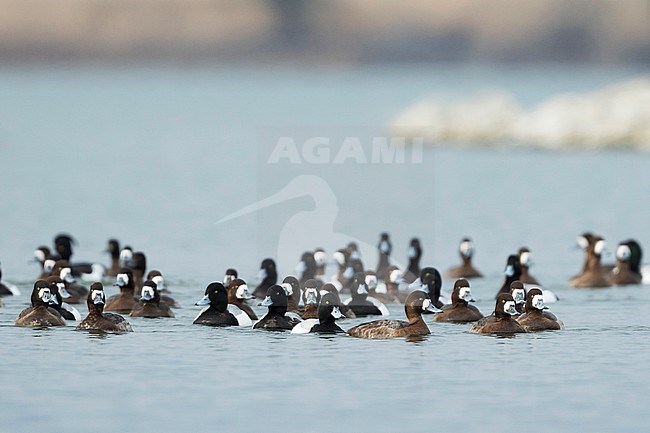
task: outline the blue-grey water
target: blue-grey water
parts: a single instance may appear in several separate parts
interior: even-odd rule
[[[454,100],[488,88],[507,88],[525,104],[535,104],[558,92],[589,91],[648,71],[624,69],[564,69],[438,68],[335,70],[299,69],[174,69],[158,68],[0,69],[0,256],[4,281],[16,284],[24,292],[0,309],[0,378],[1,432],[68,431],[327,431],[648,431],[646,413],[650,348],[647,286],[586,290],[568,289],[567,280],[581,268],[582,254],[574,248],[575,236],[588,229],[605,236],[611,253],[618,242],[633,236],[648,248],[650,154],[629,152],[551,152],[503,148],[493,149],[425,147],[421,160],[367,165],[352,157],[340,164],[333,162],[346,137],[356,137],[370,160],[372,137],[386,137],[389,121],[406,106],[426,95]],[[431,335],[420,340],[366,341],[339,336],[330,338],[238,329],[214,329],[192,325],[204,287],[234,265],[251,284],[263,257],[276,257],[282,275],[291,273],[304,244],[331,250],[349,238],[360,243],[368,268],[377,264],[373,248],[381,231],[391,232],[396,260],[403,262],[410,237],[419,236],[424,248],[423,263],[445,270],[456,262],[458,240],[469,234],[477,244],[476,265],[488,278],[471,282],[480,310],[489,314],[507,255],[526,244],[536,260],[531,272],[561,297],[550,309],[565,322],[566,330],[501,339],[469,334],[468,327],[430,323]],[[41,330],[13,327],[13,320],[27,304],[37,265],[28,263],[34,249],[62,231],[71,232],[79,242],[74,259],[108,262],[101,252],[110,236],[147,253],[149,268],[161,269],[181,306],[174,319],[130,319],[135,333],[97,336],[67,328]],[[268,160],[280,137],[293,137],[300,147],[308,137],[328,137],[332,157],[321,164]],[[280,202],[218,224],[219,219],[283,191]],[[389,306],[393,318],[404,318],[401,306]],[[343,329],[363,321],[341,321]]]

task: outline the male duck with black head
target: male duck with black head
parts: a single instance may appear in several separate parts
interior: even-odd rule
[[[379,279],[382,280],[386,278],[387,273],[387,269],[390,265],[390,257],[392,250],[392,244],[388,233],[385,232],[380,234],[380,240],[377,246],[378,250],[379,257],[379,261],[376,269],[376,273]]]
[[[547,311],[547,308],[544,304],[542,291],[538,288],[533,288],[528,291],[526,303],[526,312],[517,319],[519,324],[523,327],[526,332],[534,332],[548,330],[559,330],[564,328],[563,323],[557,319],[555,315]]]
[[[466,237],[461,240],[459,247],[459,252],[461,259],[461,264],[458,266],[448,270],[445,276],[448,278],[480,278],[484,276],[476,269],[472,266],[472,259],[474,252],[474,244],[470,238]]]
[[[494,313],[474,323],[470,329],[470,332],[475,333],[497,335],[511,335],[517,333],[524,333],[525,331],[521,325],[511,317],[517,313],[514,298],[508,293],[503,293],[498,295],[496,302]]]
[[[604,239],[599,236],[593,236],[589,238],[585,237],[587,244],[585,248],[585,254],[586,258],[583,273],[572,279],[569,283],[572,287],[579,288],[596,288],[611,287],[611,282],[606,273],[603,269],[601,263],[601,257],[606,245]]]
[[[302,286],[307,280],[316,278],[315,277],[317,267],[313,252],[303,252],[300,262],[297,265],[295,269],[296,275],[300,275],[299,281]]]
[[[52,275],[57,275],[63,280],[67,291],[71,296],[68,300],[68,303],[75,304],[83,303],[89,293],[88,288],[76,282],[69,264],[66,260],[59,260],[55,263]]]
[[[260,269],[257,275],[257,279],[261,281],[254,291],[253,295],[258,298],[263,298],[266,294],[269,288],[277,283],[277,278],[278,278],[276,265],[273,259],[268,258],[263,260],[261,264]]]
[[[421,268],[420,267],[420,261],[423,253],[420,242],[419,238],[414,238],[410,240],[410,245],[407,252],[407,257],[409,261],[407,271],[404,276],[404,280],[408,283],[412,283],[419,276]]]
[[[340,310],[340,300],[337,294],[331,293],[327,293],[321,299],[317,309],[317,318],[311,318],[304,321],[295,326],[291,332],[295,334],[315,333],[324,334],[333,334],[345,332],[336,324],[335,320],[344,317]]]
[[[459,279],[455,282],[452,294],[452,304],[442,306],[442,312],[435,314],[433,321],[437,322],[466,323],[475,322],[483,318],[483,314],[475,306],[468,304],[474,301],[471,291],[469,282],[465,279]]]
[[[137,290],[142,288],[146,270],[147,266],[147,262],[146,257],[144,253],[140,251],[133,253],[130,267],[132,268],[135,288]]]
[[[269,308],[267,314],[258,321],[253,327],[253,329],[278,330],[291,330],[301,320],[296,320],[285,316],[287,309],[287,296],[284,288],[279,285],[272,285],[267,291],[266,297],[259,305]]]
[[[118,239],[109,239],[107,245],[107,249],[104,251],[109,254],[111,258],[111,263],[106,272],[106,276],[111,277],[116,277],[121,267],[119,259],[120,257],[120,247]]]
[[[356,317],[362,317],[370,315],[388,315],[388,312],[384,305],[384,312],[380,309],[383,305],[378,300],[368,297],[368,290],[365,281],[365,273],[361,272],[355,274],[351,288],[351,299],[346,303],[354,313]]]
[[[441,287],[442,289],[442,278],[438,270],[432,267],[426,267],[421,270],[420,275],[416,280],[409,285],[409,289],[418,289],[424,291],[430,298],[435,307],[439,309],[446,303],[443,301]]]
[[[124,267],[120,269],[113,286],[118,286],[120,290],[120,294],[109,297],[104,308],[107,311],[113,311],[125,314],[130,313],[137,301],[135,297],[135,291],[133,274],[130,268]]]
[[[50,284],[44,280],[37,280],[34,284],[31,299],[31,306],[21,312],[15,322],[15,326],[35,326],[40,327],[61,326],[65,326],[65,320],[53,309],[48,307],[51,300],[51,296]]]
[[[82,319],[78,310],[64,301],[64,299],[68,299],[72,296],[67,291],[63,282],[59,277],[51,276],[45,280],[50,284],[51,297],[50,304],[50,308],[56,310],[58,314],[66,320],[70,320],[75,321]]]
[[[379,320],[359,325],[352,328],[347,331],[348,335],[359,338],[376,339],[386,339],[398,337],[403,337],[425,335],[430,334],[430,330],[422,318],[422,312],[441,312],[433,304],[426,293],[417,289],[411,293],[407,298],[405,304],[405,311],[408,321],[390,320]]]
[[[237,307],[247,315],[252,320],[257,320],[258,318],[253,309],[245,302],[255,298],[250,292],[248,287],[244,280],[238,278],[231,281],[228,288],[228,303]]]
[[[627,285],[637,285],[642,283],[641,263],[642,259],[642,251],[641,247],[637,241],[631,239],[619,244],[616,251],[616,257],[617,261],[616,265],[612,270],[610,276],[611,282],[616,285],[622,286]]]
[[[321,288],[320,286],[319,293],[322,299],[326,294],[331,293],[335,295],[336,297],[340,299],[339,293],[335,285],[331,283],[324,283]],[[356,316],[350,307],[346,305],[341,303],[339,308],[341,312],[345,318],[356,318]]]
[[[532,258],[530,250],[526,247],[521,247],[518,252],[519,260],[521,271],[520,281],[525,284],[539,285],[540,284],[535,277],[529,274],[529,269],[533,264]]]
[[[104,308],[106,301],[103,285],[99,282],[96,282],[91,285],[89,294],[87,298],[88,316],[75,328],[78,330],[101,331],[106,332],[121,333],[132,332],[133,330],[129,322],[120,315],[109,313],[104,313]]]
[[[236,317],[228,311],[228,292],[224,286],[218,282],[213,282],[207,286],[204,297],[195,304],[198,306],[206,306],[195,319],[193,324],[224,327],[225,326],[238,326],[239,323]]]
[[[175,317],[169,306],[168,306],[160,301],[160,295],[158,291],[156,283],[151,280],[146,280],[143,284],[141,292],[140,302],[135,304],[130,314],[131,317],[158,318],[171,318]]]
[[[506,266],[504,272],[505,278],[497,294],[497,296],[501,294],[509,294],[511,285],[513,281],[518,281],[521,275],[521,268],[518,255],[510,255],[507,260]]]
[[[159,270],[151,270],[147,275],[147,280],[151,280],[155,282],[158,288],[159,294],[160,292],[161,302],[172,308],[180,308],[180,306],[175,300],[175,299],[165,293],[171,293],[166,287],[164,278]]]

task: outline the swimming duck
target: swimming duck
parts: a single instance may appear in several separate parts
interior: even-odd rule
[[[513,281],[519,280],[521,273],[521,267],[519,261],[518,255],[510,255],[507,260],[506,266],[504,272],[505,278],[497,295],[505,293],[510,294],[510,287]]]
[[[428,294],[432,302],[436,308],[442,308],[442,306],[451,302],[445,293],[444,297],[441,290],[442,286],[442,278],[438,270],[432,267],[426,267],[421,270],[420,275],[414,282],[409,285],[409,289],[421,290]]]
[[[292,329],[291,333],[300,334],[309,333],[332,334],[345,332],[336,324],[335,320],[344,317],[340,310],[340,300],[337,294],[331,293],[327,293],[320,301],[317,310],[317,318],[310,318],[298,324]]]
[[[63,281],[66,287],[67,292],[72,296],[66,301],[71,304],[78,304],[83,302],[89,292],[86,287],[76,282],[69,264],[66,260],[58,260],[55,264],[51,275],[58,275]]]
[[[169,306],[168,306],[160,301],[160,295],[158,291],[156,283],[151,280],[146,280],[143,284],[141,291],[140,302],[136,303],[131,311],[130,316],[133,317],[158,318],[171,318],[175,317]]]
[[[291,330],[301,320],[296,320],[285,316],[287,309],[287,296],[284,288],[279,285],[272,285],[267,291],[265,299],[258,305],[268,307],[268,313],[254,325],[252,329],[281,330]]]
[[[317,248],[314,252],[314,259],[316,263],[316,267],[315,278],[320,279],[322,282],[326,278],[325,275],[326,271],[327,259],[327,255],[323,248]]]
[[[123,267],[118,274],[114,286],[120,287],[120,294],[109,297],[104,308],[107,311],[114,311],[125,314],[130,313],[137,301],[135,297],[135,290],[132,270],[127,267]]]
[[[96,282],[91,285],[87,299],[88,315],[75,329],[80,330],[103,331],[107,332],[124,333],[133,331],[132,327],[126,319],[119,315],[110,313],[104,313],[104,306],[106,302],[103,286],[100,282]]]
[[[517,314],[516,305],[512,296],[508,293],[501,293],[497,296],[494,313],[474,323],[470,329],[470,332],[475,333],[501,335],[508,335],[525,332],[524,328],[511,316]]]
[[[49,308],[51,297],[50,284],[44,280],[37,280],[34,284],[31,299],[31,306],[21,312],[15,322],[15,326],[65,326],[65,320],[53,309]]]
[[[547,308],[544,304],[542,291],[538,288],[533,288],[528,291],[528,298],[526,302],[526,312],[519,317],[518,320],[519,324],[523,327],[526,332],[533,332],[547,330],[560,330],[564,327],[561,321],[558,320],[556,316],[546,310]]]
[[[205,290],[205,296],[195,304],[198,306],[206,306],[193,321],[193,324],[198,324],[212,326],[239,326],[239,322],[233,314],[228,311],[228,292],[222,283],[214,282],[209,284]]]
[[[516,280],[510,284],[510,293],[513,298],[515,302],[515,306],[517,313],[512,316],[516,317],[521,314],[525,312],[526,300],[526,293],[523,282]]]
[[[147,264],[146,257],[144,253],[140,251],[133,253],[131,262],[132,266],[130,266],[133,272],[134,284],[136,290],[137,290],[143,287],[143,280],[145,275]]]
[[[55,250],[58,255],[58,259],[66,261],[73,277],[81,277],[88,274],[89,278],[96,277],[101,278],[105,275],[105,267],[99,263],[83,262],[79,262],[71,263],[71,257],[73,254],[73,245],[77,245],[76,240],[68,234],[63,233],[56,236],[54,240]],[[81,301],[83,302],[88,292],[87,288],[82,295]]]
[[[71,257],[73,253],[72,248],[72,243],[77,244],[73,237],[64,233],[56,235],[54,239],[55,250],[58,255],[59,259],[64,260],[69,262]]]
[[[301,260],[298,264],[295,269],[296,275],[300,275],[299,282],[302,286],[307,280],[315,278],[316,268],[316,263],[313,252],[306,252],[302,254]]]
[[[336,288],[340,293],[344,287],[347,287],[346,292],[348,292],[350,280],[354,277],[354,271],[349,264],[350,258],[350,254],[348,249],[340,249],[333,253],[334,262],[338,265],[338,273],[331,279]]]
[[[170,291],[166,288],[164,278],[159,270],[151,270],[147,275],[147,280],[151,280],[155,282],[158,288],[160,294],[161,302],[172,308],[180,308],[180,306],[175,300],[175,299],[164,293],[170,293]]]
[[[0,297],[5,296],[17,296],[21,295],[19,289],[15,286],[11,284],[6,284],[2,283],[2,271],[0,266]]]
[[[313,319],[318,318],[319,303],[321,298],[319,290],[318,283],[315,279],[310,279],[305,282],[304,286],[304,290],[302,292],[302,300],[305,307],[304,312],[301,316],[302,320]]]
[[[107,249],[104,251],[110,255],[111,259],[111,263],[106,272],[106,277],[116,277],[121,267],[119,259],[120,257],[120,252],[119,241],[116,239],[109,239],[108,242]]]
[[[335,295],[339,299],[339,293],[335,285],[331,283],[325,283],[320,287],[319,292],[322,299],[326,294],[331,293]],[[345,318],[356,318],[356,316],[350,307],[342,303],[341,303],[339,307],[341,312]]]
[[[368,292],[365,280],[365,273],[359,272],[354,277],[352,286],[351,297],[345,304],[350,307],[357,317],[361,317],[371,315],[389,315],[388,310],[376,299],[368,297]]]
[[[606,245],[604,239],[599,236],[593,236],[590,238],[585,238],[588,242],[585,249],[585,254],[586,258],[583,273],[572,279],[569,283],[572,287],[579,288],[599,288],[611,286],[611,283],[601,265],[601,257]]]
[[[520,281],[525,284],[530,284],[537,285],[541,284],[528,272],[530,267],[533,263],[531,254],[530,250],[526,247],[521,247],[518,252],[521,269]]]
[[[247,285],[243,279],[234,279],[228,288],[228,304],[235,306],[245,313],[251,320],[257,320],[258,318],[253,309],[245,301],[256,298],[250,293]]]
[[[73,320],[75,321],[82,319],[78,310],[64,301],[64,299],[68,299],[72,296],[67,291],[63,282],[59,277],[53,276],[49,276],[46,280],[50,285],[51,298],[49,307],[54,309],[66,320]]]
[[[424,321],[421,316],[424,311],[431,312],[439,312],[440,310],[435,307],[425,292],[417,290],[409,294],[405,303],[405,311],[408,321],[390,320],[379,320],[359,325],[352,328],[347,331],[348,335],[355,337],[373,339],[382,339],[430,334],[430,330]]]
[[[402,271],[396,266],[392,265],[387,268],[386,278],[383,283],[377,283],[376,278],[369,277],[368,273],[366,273],[366,281],[369,291],[369,295],[374,297],[379,300],[386,303],[403,303],[408,295],[399,291],[399,284],[404,281]],[[369,280],[373,286],[368,285]]]
[[[476,269],[472,266],[472,258],[475,250],[474,245],[471,239],[466,237],[461,240],[459,247],[459,253],[462,261],[460,265],[449,270],[446,274],[446,278],[480,278],[484,276]]]
[[[474,322],[483,318],[483,314],[474,306],[469,304],[469,302],[474,302],[471,292],[469,282],[465,279],[459,279],[455,282],[452,294],[452,304],[443,306],[442,311],[434,316],[433,321],[438,322],[465,323]]]
[[[130,245],[126,245],[120,250],[119,259],[119,264],[121,268],[128,267],[130,268],[134,265],[133,260],[133,249]]]
[[[418,238],[411,239],[409,248],[407,252],[407,257],[409,261],[408,267],[406,272],[404,276],[404,281],[407,283],[411,283],[419,276],[420,272],[420,262],[422,254],[422,250],[420,242]]]
[[[356,242],[349,242],[347,246],[345,248],[349,255],[350,259],[354,259],[361,260],[361,253]]]
[[[640,245],[634,240],[628,240],[619,244],[616,250],[616,256],[617,262],[610,275],[611,282],[616,285],[634,285],[642,283],[642,276],[640,266],[642,258],[642,251]]]
[[[38,279],[45,279],[50,276],[56,261],[54,257],[53,257],[49,248],[45,246],[39,246],[34,252],[33,260],[39,263],[41,267],[41,272]]]
[[[300,284],[297,278],[292,276],[287,276],[280,285],[284,288],[287,298],[287,312],[298,314],[299,312],[299,307],[301,292],[300,288]]]
[[[379,255],[379,261],[376,270],[377,275],[380,280],[385,280],[387,273],[387,269],[390,265],[390,257],[392,250],[392,246],[389,235],[389,234],[385,232],[380,234],[380,240],[377,247]]]
[[[253,293],[254,297],[261,298],[265,297],[267,292],[270,287],[276,284],[278,278],[276,265],[273,259],[267,258],[262,261],[257,277],[261,282],[256,288]]]
[[[228,289],[232,281],[233,281],[238,278],[238,273],[236,269],[232,268],[228,268],[225,273],[224,275],[223,282],[224,287]]]

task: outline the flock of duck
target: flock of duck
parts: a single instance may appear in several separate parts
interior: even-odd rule
[[[496,296],[494,311],[486,317],[474,306],[469,280],[483,276],[472,264],[474,245],[470,238],[462,239],[459,246],[460,265],[449,270],[445,277],[456,279],[451,295],[442,291],[442,277],[436,268],[419,266],[423,250],[417,238],[411,240],[408,252],[409,263],[405,270],[390,264],[392,245],[388,233],[382,233],[378,244],[379,260],[376,270],[365,269],[356,243],[332,253],[332,263],[323,249],[303,253],[294,276],[286,276],[280,283],[274,259],[263,259],[257,278],[260,282],[252,292],[234,268],[227,269],[222,282],[211,282],[195,305],[204,307],[192,323],[210,326],[251,326],[255,329],[286,330],[295,333],[345,333],[354,337],[379,339],[430,334],[430,330],[422,315],[432,313],[434,322],[471,324],[470,332],[499,335],[564,329],[562,323],[545,305],[558,300],[554,293],[542,289],[529,271],[532,261],[531,251],[524,247],[507,259],[504,281]],[[41,274],[34,284],[31,296],[31,306],[23,310],[15,321],[16,326],[64,326],[68,320],[79,322],[75,329],[119,333],[132,331],[132,327],[122,315],[147,318],[174,317],[173,308],[180,307],[167,290],[162,273],[156,270],[147,271],[146,255],[127,246],[121,248],[117,240],[109,239],[107,251],[112,257],[109,268],[98,264],[70,262],[75,242],[70,235],[60,234],[54,240],[54,253],[46,246],[37,247],[33,257],[41,265]],[[578,237],[578,245],[585,251],[583,270],[568,283],[575,288],[642,284],[642,250],[638,242],[629,240],[620,243],[616,250],[616,264],[608,267],[600,263],[606,242],[599,236],[586,232]],[[385,304],[403,303],[407,321],[382,319],[355,326],[345,331],[336,323],[337,319],[389,315]],[[111,277],[121,293],[107,298],[102,281]],[[0,296],[17,295],[19,290],[0,282]],[[250,305],[252,301],[268,309],[267,313],[259,319]],[[338,266],[338,273],[327,279],[325,272],[328,262]],[[84,319],[73,305],[85,302],[89,313]],[[77,278],[92,282],[89,289],[77,282]]]

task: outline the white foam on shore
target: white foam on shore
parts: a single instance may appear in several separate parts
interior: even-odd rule
[[[615,84],[593,92],[580,94],[574,93],[560,94],[549,98],[529,109],[522,108],[510,93],[499,92],[480,95],[468,100],[448,104],[432,101],[422,101],[408,108],[396,117],[390,126],[392,134],[411,138],[422,137],[426,142],[439,143],[444,142],[489,145],[509,143],[520,146],[529,146],[553,149],[590,149],[623,148],[650,151],[650,76]]]

